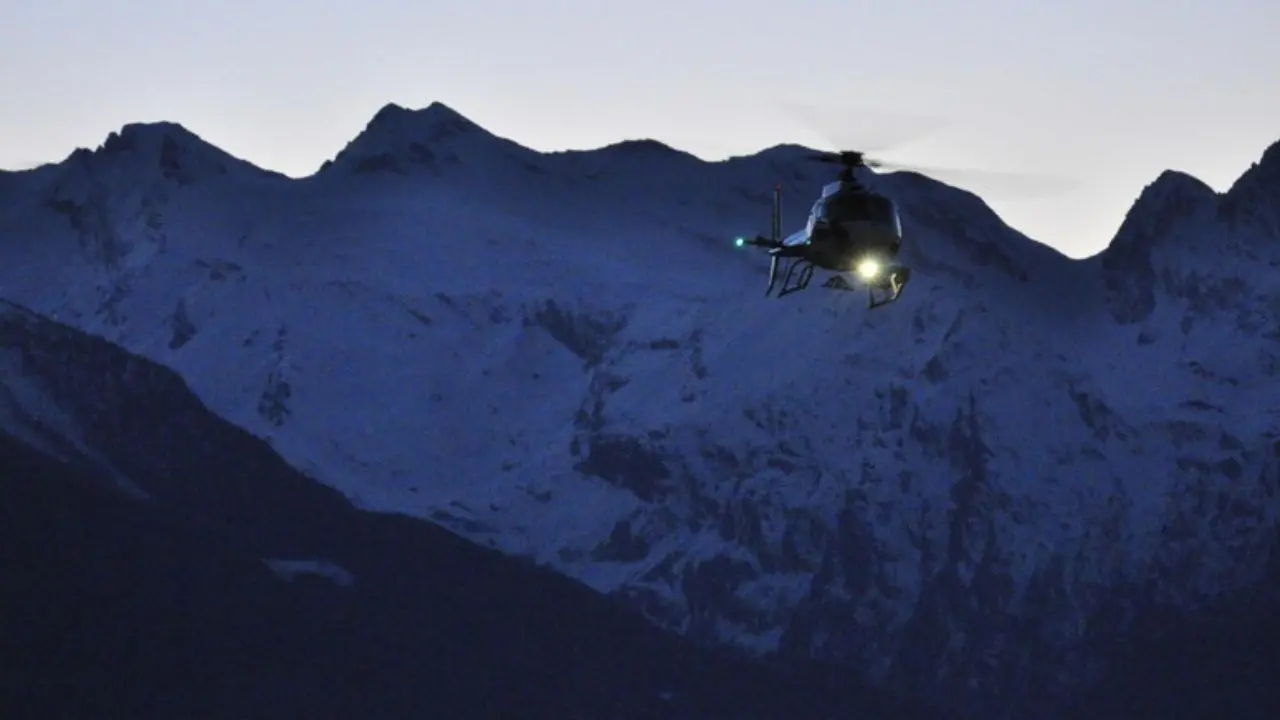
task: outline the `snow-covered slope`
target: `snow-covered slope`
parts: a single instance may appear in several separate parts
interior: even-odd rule
[[[95,152],[78,151],[61,164],[0,178],[0,292],[176,369],[214,411],[272,442],[287,460],[368,508],[429,518],[479,543],[534,557],[602,591],[627,595],[654,620],[697,637],[766,652],[848,661],[872,680],[1010,709],[1030,686],[1061,693],[1102,671],[1106,645],[1152,603],[1188,612],[1261,582],[1277,540],[1279,288],[1273,269],[1280,260],[1280,145],[1221,198],[1190,177],[1168,172],[1145,191],[1107,252],[1075,262],[1010,230],[975,196],[913,174],[877,176],[875,184],[902,204],[914,281],[899,304],[868,314],[863,297],[816,290],[779,301],[763,298],[765,260],[733,250],[726,238],[767,228],[771,186],[785,183],[784,225],[796,225],[826,176],[788,145],[721,163],[707,163],[654,142],[633,142],[589,152],[541,154],[499,139],[440,104],[416,112],[390,106],[316,176],[291,181],[227,156],[177,125],[130,125]]]
[[[544,718],[572,717],[721,719],[856,716],[879,705],[896,718],[938,718],[927,702],[885,703],[883,695],[844,683],[832,688],[806,671],[785,672],[704,648],[649,624],[625,606],[549,570],[471,543],[432,523],[356,509],[338,493],[291,468],[263,442],[205,408],[173,371],[24,308],[0,300],[0,568],[5,586],[0,594],[0,702],[5,718],[133,717]]]

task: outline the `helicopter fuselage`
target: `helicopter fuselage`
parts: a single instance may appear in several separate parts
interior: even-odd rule
[[[784,238],[780,236],[780,186],[775,188],[772,232],[770,236],[740,237],[735,240],[738,247],[749,245],[766,248],[770,256],[769,281],[765,295],[771,294],[777,280],[780,262],[786,265],[778,298],[805,289],[817,267],[836,273],[823,286],[841,290],[856,289],[844,276],[851,275],[869,290],[869,307],[874,308],[896,300],[910,277],[910,269],[894,262],[902,246],[903,232],[896,204],[888,197],[872,192],[853,178],[852,167],[846,167],[839,180],[825,186],[819,199],[813,204],[805,227]],[[887,299],[876,300],[877,291],[887,292]],[[849,163],[860,159],[860,154],[850,154]]]
[[[871,260],[885,264],[896,256],[901,246],[902,238],[895,224],[870,220],[844,222],[838,225],[820,225],[812,231],[803,230],[786,239],[779,255],[791,257],[800,257],[820,268],[836,272],[852,272],[862,261]]]
[[[814,203],[805,227],[783,240],[778,255],[802,258],[818,267],[835,272],[851,272],[862,262],[869,259],[884,264],[896,256],[901,246],[903,234],[896,205],[886,197],[869,192],[856,183],[837,182],[827,185],[822,196]]]

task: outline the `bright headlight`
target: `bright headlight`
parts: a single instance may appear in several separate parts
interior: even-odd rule
[[[876,260],[868,258],[860,261],[856,268],[856,272],[865,280],[873,280],[881,273],[881,266]]]

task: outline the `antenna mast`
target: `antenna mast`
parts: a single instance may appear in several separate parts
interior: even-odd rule
[[[781,242],[781,191],[782,187],[780,183],[775,186],[773,214],[772,235],[772,240],[776,243]]]

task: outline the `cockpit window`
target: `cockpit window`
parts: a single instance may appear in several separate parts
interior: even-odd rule
[[[868,201],[874,199],[862,194],[850,193],[842,193],[828,197],[825,209],[828,221],[835,225],[846,221],[862,219],[868,216]]]
[[[869,213],[874,220],[890,224],[894,222],[897,214],[893,202],[888,198],[881,196],[869,197]]]
[[[898,235],[901,235],[901,224],[896,204],[887,197],[856,192],[839,192],[821,198],[815,202],[811,210],[809,221],[810,231],[815,222],[821,220],[833,225],[838,225],[845,222],[862,220],[890,225]]]

